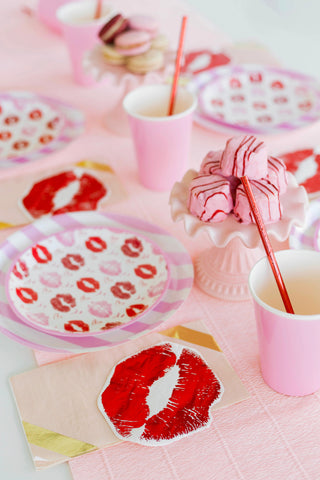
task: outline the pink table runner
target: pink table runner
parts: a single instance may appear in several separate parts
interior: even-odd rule
[[[275,393],[265,385],[260,375],[253,309],[251,302],[227,303],[209,297],[194,287],[192,293],[179,311],[165,323],[165,328],[202,318],[251,394],[251,399],[215,413],[211,429],[166,447],[150,448],[124,443],[71,461],[70,465],[74,480],[117,480],[138,478],[164,480],[192,480],[196,478],[230,480],[248,480],[319,479],[319,452],[320,436],[319,393],[303,398],[290,398]],[[183,243],[194,258],[201,251],[211,245],[206,237],[188,238],[181,223],[173,224],[168,205],[168,193],[158,194],[146,190],[138,182],[131,139],[112,136],[103,126],[103,119],[119,95],[118,88],[104,83],[91,89],[84,89],[72,83],[66,48],[61,38],[51,33],[34,19],[24,16],[19,10],[20,2],[16,0],[2,5],[0,19],[1,24],[0,35],[1,89],[24,89],[59,98],[72,103],[87,114],[86,133],[65,149],[29,166],[27,171],[44,171],[50,167],[79,161],[84,156],[103,160],[114,167],[124,184],[130,199],[128,203],[109,206],[109,211],[138,216],[167,229]],[[120,0],[116,5],[126,13],[136,12],[157,13],[162,30],[168,32],[173,43],[177,40],[179,22],[183,14],[189,15],[187,48],[213,48],[218,51],[229,40],[205,20],[178,0],[156,2],[152,0],[140,0],[138,5],[126,0]],[[269,150],[273,153],[314,146],[319,138],[319,123],[303,131],[267,138]],[[197,168],[208,150],[223,147],[227,136],[210,132],[195,126],[192,139],[191,166]],[[1,179],[21,174],[21,170],[9,171],[1,171]],[[37,356],[40,362],[57,360],[41,353]],[[1,230],[0,239],[4,239],[10,232]]]

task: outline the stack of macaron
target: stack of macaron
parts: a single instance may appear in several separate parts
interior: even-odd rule
[[[281,159],[269,156],[264,143],[251,135],[235,137],[228,140],[224,150],[210,151],[202,161],[199,173],[191,182],[189,189],[189,212],[204,222],[221,222],[231,213],[239,222],[247,224],[254,221],[249,202],[241,182],[241,176],[247,176],[261,213],[264,223],[272,223],[281,219],[282,209],[280,197],[287,189],[287,182],[286,167]]]
[[[102,52],[107,64],[119,66],[124,66],[131,72],[137,74],[144,74],[161,68],[164,64],[164,51],[167,49],[168,41],[166,36],[158,33],[158,27],[156,19],[150,16],[144,15],[133,15],[126,18],[120,13],[112,18],[103,26],[98,35],[103,43]]]

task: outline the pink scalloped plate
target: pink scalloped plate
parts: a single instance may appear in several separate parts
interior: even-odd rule
[[[41,241],[32,245],[18,257],[8,273],[6,283],[7,298],[12,309],[22,320],[40,330],[50,331],[62,335],[88,335],[101,333],[131,322],[158,304],[168,286],[170,275],[164,252],[155,244],[146,238],[131,232],[112,229],[105,227],[90,227],[71,230],[65,233],[48,236]]]
[[[194,116],[196,122],[210,129],[219,131],[270,134],[287,132],[299,128],[305,127],[319,120],[320,116],[320,84],[318,80],[300,73],[273,67],[258,65],[229,65],[215,68],[195,76],[188,86],[198,96],[198,106]]]
[[[29,92],[7,92],[0,94],[0,169],[4,169],[30,162],[64,147],[83,131],[83,116],[81,112],[57,100],[45,97]]]

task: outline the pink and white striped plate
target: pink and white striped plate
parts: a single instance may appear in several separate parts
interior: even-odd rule
[[[84,117],[82,113],[76,109],[57,100],[41,96],[34,93],[21,91],[0,93],[0,169],[4,169],[33,161],[45,155],[62,148],[83,132]]]
[[[180,242],[167,232],[152,224],[136,218],[94,211],[88,212],[78,212],[43,218],[36,221],[10,236],[0,247],[0,331],[13,339],[30,347],[42,350],[80,353],[98,350],[117,345],[149,332],[161,324],[182,305],[190,292],[193,282],[193,266],[189,255]],[[144,237],[156,245],[164,252],[170,273],[170,278],[166,290],[158,303],[131,322],[101,333],[92,332],[92,336],[80,336],[75,334],[65,335],[48,331],[36,329],[32,324],[28,324],[15,314],[10,306],[6,293],[6,277],[12,266],[25,250],[53,235],[64,233],[84,227],[107,227],[111,229],[125,230]]]
[[[320,84],[317,79],[300,73],[273,67],[258,65],[242,64],[244,65],[230,65],[218,67],[195,76],[187,87],[198,96],[198,105],[194,115],[195,122],[210,129],[224,132],[268,134],[281,133],[308,126],[320,119]]]

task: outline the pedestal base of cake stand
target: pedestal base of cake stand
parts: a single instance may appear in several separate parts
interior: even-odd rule
[[[195,261],[195,281],[198,287],[210,296],[221,299],[231,301],[243,301],[251,298],[248,286],[248,278],[250,270],[257,261],[265,255],[264,247],[251,248],[247,248],[239,238],[233,238],[224,248],[212,247],[202,252]]]

